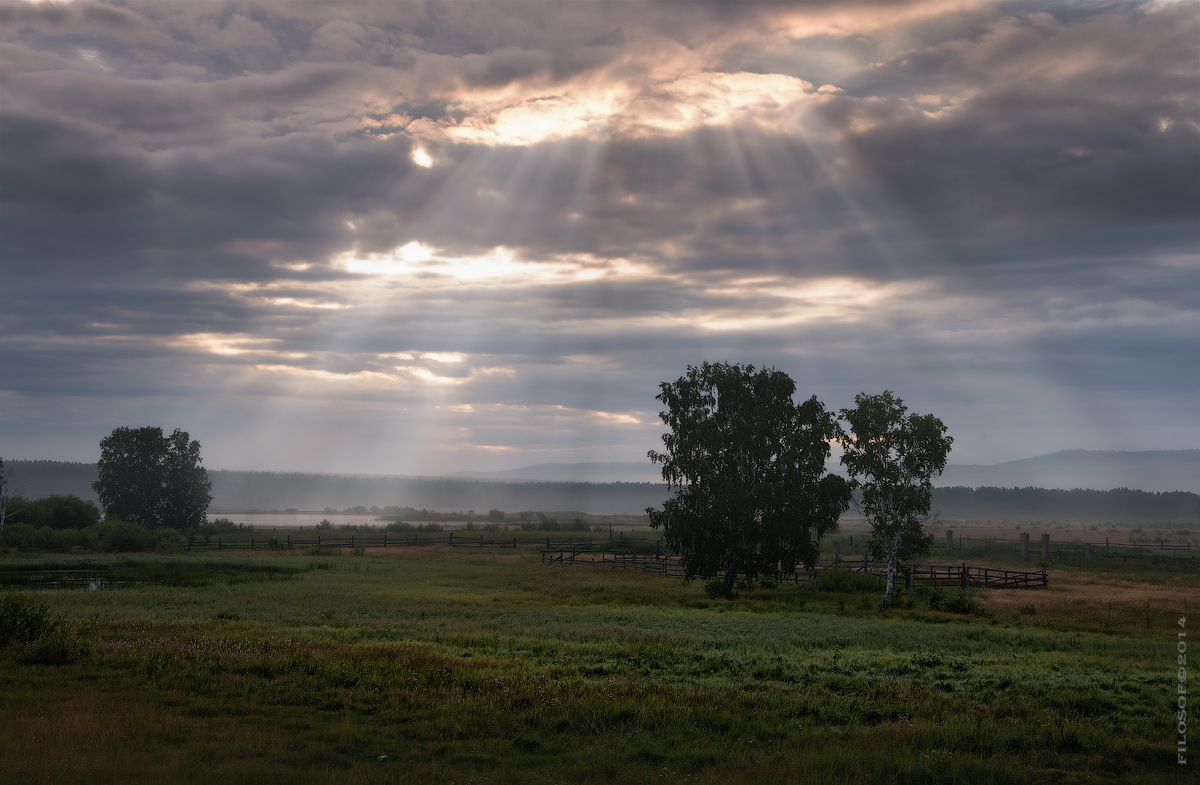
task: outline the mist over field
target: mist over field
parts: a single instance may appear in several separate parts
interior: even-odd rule
[[[405,477],[208,470],[213,482],[212,516],[223,511],[314,510],[400,506],[445,511],[530,510],[600,514],[642,514],[647,507],[659,507],[670,494],[650,464],[606,464],[540,465],[500,472],[509,479],[493,479],[494,475],[471,477]],[[934,494],[934,510],[949,518],[1026,520],[1053,519],[1200,521],[1200,483],[1196,471],[1200,450],[1140,453],[1095,453],[1071,451],[993,466],[949,466]],[[23,487],[29,497],[68,493],[95,500],[91,485],[97,476],[95,464],[36,461],[10,461],[13,487]],[[564,479],[581,476],[594,477],[592,482]],[[631,477],[647,478],[642,481],[620,480]],[[1127,494],[1112,489],[1131,489]]]

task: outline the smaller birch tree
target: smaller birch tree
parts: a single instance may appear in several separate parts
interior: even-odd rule
[[[929,541],[924,529],[932,503],[932,479],[944,471],[953,440],[946,435],[947,427],[936,416],[909,414],[904,403],[889,390],[878,395],[858,394],[855,408],[841,410],[841,417],[850,427],[838,437],[844,451],[841,461],[861,495],[855,505],[871,525],[873,536],[870,547],[872,557],[887,563],[887,580],[881,611],[889,610],[896,567],[929,553]]]

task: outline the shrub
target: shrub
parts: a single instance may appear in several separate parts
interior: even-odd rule
[[[925,668],[936,667],[942,665],[944,661],[943,656],[939,653],[926,650],[923,646],[918,646],[912,655],[910,660],[913,666],[920,668]]]
[[[205,537],[205,543],[209,542],[211,537],[215,535],[232,533],[253,531],[253,526],[248,526],[244,524],[236,523],[227,518],[218,518],[211,521],[207,521],[195,528]]]
[[[0,599],[0,647],[22,643],[32,643],[40,638],[53,632],[61,624],[43,601],[33,596],[19,593],[5,593]]]
[[[712,578],[705,583],[705,592],[708,597],[712,599],[731,599],[733,595],[733,591],[727,588],[723,579],[719,578]]]
[[[155,551],[161,553],[176,553],[181,550],[182,538],[179,532],[168,528],[159,528],[156,533]]]
[[[868,593],[882,590],[881,577],[871,573],[856,572],[847,570],[827,570],[822,572],[814,582],[815,587],[821,591],[845,593],[850,592]]]
[[[24,661],[29,664],[58,665],[70,664],[90,654],[88,643],[60,624],[53,631],[38,638],[24,654]]]
[[[944,606],[945,610],[952,613],[982,615],[983,608],[975,598],[963,592],[958,592],[950,595],[947,599]]]
[[[953,613],[983,615],[983,608],[975,598],[962,591],[948,592],[940,588],[934,588],[929,595],[929,606],[931,610],[941,610]]]
[[[89,544],[92,550],[108,552],[147,551],[154,549],[157,539],[153,531],[142,526],[117,519],[110,518],[95,526],[87,529]]]
[[[48,525],[54,529],[82,529],[98,524],[101,519],[100,511],[94,503],[73,495],[51,495],[41,499],[36,503],[47,512]]]

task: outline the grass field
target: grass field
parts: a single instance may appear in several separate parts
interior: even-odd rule
[[[710,601],[700,585],[633,571],[542,566],[535,551],[456,550],[442,546],[344,552],[107,556],[7,555],[0,569],[88,565],[110,583],[101,589],[42,589],[32,593],[66,621],[52,644],[0,649],[0,771],[5,782],[397,782],[492,783],[1193,782],[1194,771],[1175,762],[1176,640],[1181,615],[1200,627],[1200,589],[1195,574],[1159,565],[1102,563],[1052,567],[1050,590],[979,590],[960,603],[974,614],[931,610],[928,592],[904,592],[892,613],[878,614],[879,594],[823,590],[819,584],[748,590],[733,601]]]

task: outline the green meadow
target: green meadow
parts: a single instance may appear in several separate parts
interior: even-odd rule
[[[437,547],[83,557],[10,553],[0,558],[4,574],[70,569],[95,588],[0,589],[10,608],[44,603],[52,616],[40,638],[0,648],[0,772],[8,783],[296,782],[301,783],[787,783],[807,782],[1152,783],[1195,781],[1176,760],[1176,644],[1181,616],[1200,629],[1200,592],[1194,571],[1144,563],[1051,565],[1050,590],[903,591],[890,614],[877,613],[881,593],[852,579],[744,590],[735,600],[709,600],[701,583],[611,568],[544,566],[537,551]]]

